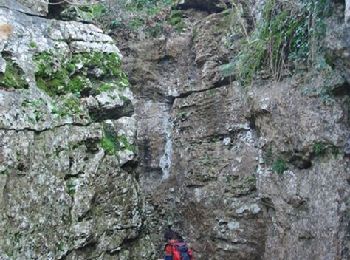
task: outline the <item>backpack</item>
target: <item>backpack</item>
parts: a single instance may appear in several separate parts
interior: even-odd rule
[[[182,242],[175,242],[177,243],[172,243],[173,253],[173,260],[191,260],[192,258],[192,252],[188,247],[186,243]]]

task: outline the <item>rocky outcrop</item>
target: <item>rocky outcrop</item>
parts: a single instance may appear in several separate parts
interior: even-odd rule
[[[147,226],[153,240],[161,246],[161,238],[158,234],[167,224],[171,224],[190,241],[197,257],[203,259],[347,259],[348,191],[349,160],[343,156],[349,134],[349,122],[347,106],[348,93],[345,34],[341,24],[332,25],[332,20],[340,23],[343,13],[328,20],[330,38],[325,41],[335,66],[328,72],[316,74],[308,72],[284,79],[279,83],[269,80],[257,80],[249,89],[234,80],[236,75],[228,76],[223,75],[221,65],[237,55],[240,49],[239,40],[243,37],[242,22],[233,20],[224,14],[212,14],[202,13],[205,3],[198,9],[194,1],[182,1],[188,4],[185,9],[192,7],[196,9],[182,12],[189,29],[182,33],[144,41],[130,40],[124,49],[127,63],[126,67],[130,75],[137,102],[135,110],[137,115],[141,189],[146,192]],[[259,18],[264,1],[256,1],[250,13]],[[236,24],[234,32],[229,29],[229,24]],[[328,96],[322,92],[325,88],[330,89]],[[230,49],[224,44],[231,41]]]
[[[0,0],[0,6],[3,8],[7,8],[11,10],[15,10],[20,12],[29,14],[33,15],[44,16],[48,13],[48,4],[49,0],[39,0],[41,1],[35,0],[19,0],[15,1],[9,0]]]
[[[116,254],[122,259],[152,258],[152,242],[146,239],[140,244],[131,242],[139,235],[142,224],[142,210],[143,200],[131,165],[135,155],[135,135],[136,125],[133,113],[133,96],[129,88],[128,82],[120,67],[120,54],[112,39],[95,26],[76,22],[63,22],[35,16],[39,7],[35,5],[28,16],[26,7],[15,1],[9,1],[12,5],[0,8],[0,21],[14,29],[8,39],[0,43],[1,58],[0,89],[0,206],[1,210],[0,231],[0,259],[114,259]],[[138,247],[143,248],[142,257],[139,253]]]
[[[257,193],[255,171],[258,166],[258,146],[256,132],[251,129],[245,92],[235,83],[230,84],[229,80],[221,76],[219,68],[223,61],[228,59],[228,50],[222,46],[222,38],[214,35],[225,34],[228,28],[227,17],[221,13],[205,17],[192,11],[187,11],[184,15],[190,19],[198,15],[204,20],[194,27],[195,34],[190,30],[179,35],[174,33],[169,38],[129,43],[124,51],[131,54],[125,58],[136,98],[135,109],[137,119],[141,190],[146,193],[147,217],[146,226],[156,244],[161,248],[162,238],[158,234],[169,224],[180,231],[192,244],[198,258],[218,259],[235,257],[241,259],[254,259],[263,254],[266,228],[263,218],[264,211]],[[237,46],[231,50],[236,51]]]

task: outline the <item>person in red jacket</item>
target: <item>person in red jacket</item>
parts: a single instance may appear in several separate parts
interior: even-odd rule
[[[168,228],[168,229],[165,233],[165,239],[167,240],[167,244],[165,246],[165,260],[194,260],[192,250],[188,248],[187,244],[183,241],[182,237],[176,232]]]

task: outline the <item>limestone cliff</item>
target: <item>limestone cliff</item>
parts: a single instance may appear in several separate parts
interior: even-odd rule
[[[137,181],[129,165],[134,157],[135,120],[133,114],[133,97],[126,78],[120,67],[120,54],[112,39],[95,26],[76,22],[64,22],[37,17],[35,8],[28,14],[26,7],[15,1],[3,2],[0,9],[0,23],[11,26],[13,31],[7,40],[1,41],[0,110],[0,205],[1,209],[0,234],[0,259],[112,259],[116,251],[127,260],[132,253],[124,246],[126,242],[137,237],[141,227],[141,213],[143,204]],[[143,241],[141,246],[146,247],[148,241]]]
[[[146,1],[138,1],[138,5],[112,11],[101,23],[102,27],[109,21],[108,35],[91,23],[91,17],[76,7],[65,4],[56,9],[48,5],[57,1],[0,1],[0,24],[12,26],[13,32],[0,43],[0,259],[157,259],[162,257],[164,230],[169,224],[189,241],[197,259],[349,259],[350,142],[349,137],[350,50],[348,1],[326,1],[331,11],[322,17],[319,34],[313,34],[301,23],[307,20],[311,29],[316,16],[296,14],[291,26],[293,34],[270,42],[270,46],[289,37],[307,38],[307,47],[304,41],[281,44],[277,55],[271,47],[266,58],[256,66],[250,62],[259,58],[259,46],[267,42],[261,33],[268,17],[268,32],[279,33],[287,23],[283,14],[291,15],[300,4],[298,0],[290,1],[292,7],[278,1],[211,1],[181,0],[163,8],[160,3],[145,16],[137,17],[134,12]],[[284,65],[274,62],[279,53],[296,55],[301,60],[283,58]],[[288,10],[273,21],[274,10],[269,3]],[[108,0],[109,8],[122,8],[124,1]],[[294,43],[298,48],[298,52],[292,49]],[[231,69],[239,65],[241,70]]]

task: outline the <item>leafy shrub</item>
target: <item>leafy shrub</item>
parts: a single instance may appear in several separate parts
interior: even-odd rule
[[[298,3],[278,0],[268,0],[265,4],[261,20],[251,35],[244,40],[242,47],[237,59],[231,62],[235,65],[235,72],[244,85],[250,84],[258,69],[266,68],[270,75],[276,80],[282,79],[284,69],[292,65],[296,68],[296,64],[308,64],[309,67],[314,65],[316,58],[320,51],[321,42],[325,32],[325,28],[324,17],[328,14],[330,7],[330,0],[299,0]]]

